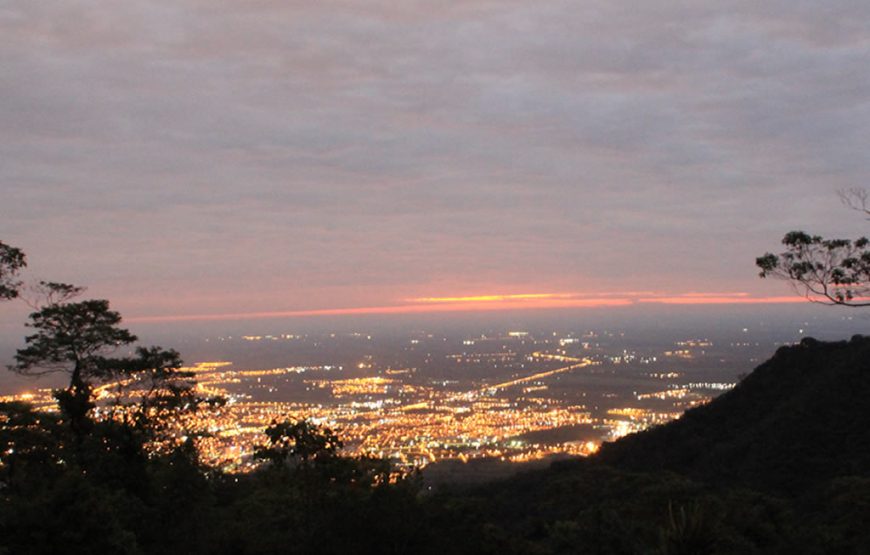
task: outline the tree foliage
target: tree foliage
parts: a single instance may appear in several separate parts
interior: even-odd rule
[[[135,342],[138,338],[125,329],[118,327],[121,320],[120,314],[109,309],[109,302],[105,300],[89,300],[75,303],[53,303],[31,314],[27,326],[37,332],[25,338],[26,347],[17,350],[13,371],[26,375],[37,375],[56,372],[70,373],[72,385],[79,381],[88,381],[109,376],[113,373],[107,368],[105,355],[121,346]]]
[[[179,432],[185,428],[184,417],[197,411],[205,404],[212,405],[223,403],[223,399],[201,396],[196,393],[194,373],[180,369],[183,363],[177,350],[153,347],[137,347],[134,356],[121,358],[106,358],[97,362],[101,368],[100,377],[109,383],[101,389],[110,399],[105,408],[107,416],[120,421],[142,434],[155,446],[180,445]],[[185,437],[193,432],[185,430]]]
[[[23,252],[19,249],[6,244],[0,241],[0,300],[6,300],[18,297],[20,288],[22,284],[17,278],[19,273],[26,265],[26,258]]]
[[[790,281],[795,288],[811,301],[848,306],[870,306],[870,240],[864,237],[855,240],[841,239],[826,239],[799,231],[793,231],[786,234],[782,242],[786,247],[786,251],[778,255],[768,253],[756,259],[756,264],[763,271],[759,274],[762,278],[773,277]]]
[[[100,393],[108,398],[105,411],[108,417],[116,417],[139,432],[146,432],[153,437],[168,427],[170,416],[196,407],[200,400],[196,397],[191,373],[180,371],[182,363],[178,352],[157,347],[138,347],[133,356],[118,357],[112,356],[119,348],[127,347],[137,341],[137,337],[120,326],[121,315],[110,309],[108,300],[89,300],[74,302],[69,300],[83,289],[66,284],[42,282],[43,297],[48,302],[30,315],[27,325],[36,332],[25,338],[25,347],[17,351],[11,370],[23,375],[41,375],[51,373],[63,373],[69,376],[68,387],[55,392],[62,414],[68,418],[75,434],[80,438],[89,426],[96,399],[96,387],[107,383]]]
[[[338,450],[342,448],[343,444],[336,434],[326,426],[318,426],[308,420],[293,421],[289,419],[280,422],[275,421],[264,431],[269,441],[267,445],[259,446],[254,454],[255,458],[268,461],[275,467],[289,466],[294,467],[305,467],[317,462],[323,462],[336,456]]]
[[[810,301],[828,304],[857,307],[870,305],[870,240],[863,236],[855,240],[845,239],[829,239],[799,231],[792,231],[785,235],[782,241],[787,250],[779,254],[768,253],[756,259],[756,265],[761,269],[760,278],[771,277],[789,281],[796,290]],[[841,200],[852,209],[869,214],[867,190],[853,189],[840,192]]]

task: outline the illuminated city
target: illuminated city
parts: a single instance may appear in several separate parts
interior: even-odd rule
[[[510,462],[524,462],[569,455],[587,455],[597,451],[601,443],[677,418],[685,411],[734,386],[736,375],[729,365],[709,380],[710,370],[698,371],[721,353],[709,339],[682,339],[656,349],[627,348],[623,332],[544,333],[511,330],[499,333],[452,337],[422,332],[380,343],[377,338],[363,333],[312,335],[287,334],[222,337],[210,340],[237,352],[249,347],[259,352],[275,346],[312,352],[323,362],[257,369],[231,360],[194,362],[184,369],[194,373],[200,396],[219,396],[227,400],[222,406],[198,411],[193,427],[203,434],[196,441],[205,462],[232,472],[248,472],[259,464],[251,454],[265,441],[264,428],[283,419],[306,419],[339,432],[346,454],[389,459],[399,471],[423,467],[441,461],[496,460]],[[2,399],[26,400],[45,410],[55,410],[50,387]],[[109,383],[98,388],[98,398],[107,399],[123,384]],[[732,353],[741,348],[729,343],[725,349]]]

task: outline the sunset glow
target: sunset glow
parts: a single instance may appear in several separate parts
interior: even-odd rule
[[[435,303],[474,302],[494,302],[518,300],[532,300],[571,298],[576,294],[566,293],[534,293],[532,294],[483,295],[475,296],[439,297],[425,297],[409,299],[409,302]]]
[[[627,307],[637,304],[689,305],[760,304],[802,303],[807,301],[801,296],[752,297],[745,293],[721,293],[705,294],[692,292],[680,295],[644,296],[581,296],[573,293],[484,295],[468,296],[419,298],[409,300],[408,304],[376,306],[230,313],[174,315],[131,317],[126,320],[133,322],[164,322],[242,320],[297,317],[419,314],[453,312],[477,312],[513,310]]]
[[[658,297],[637,299],[639,303],[651,303],[675,305],[711,305],[734,304],[773,304],[796,303],[803,303],[807,302],[804,297],[795,295],[789,296],[753,297],[742,295],[724,296],[726,295],[712,295],[708,296],[693,294],[691,295]]]

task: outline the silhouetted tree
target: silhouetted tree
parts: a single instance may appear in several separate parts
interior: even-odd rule
[[[815,302],[855,307],[870,306],[870,241],[865,236],[855,240],[843,239],[829,239],[799,231],[793,231],[786,234],[782,241],[787,250],[779,254],[768,253],[756,259],[756,265],[761,269],[760,278],[772,277],[789,281],[795,289],[809,300]],[[870,215],[867,190],[853,189],[840,192],[840,197],[848,207]]]
[[[306,467],[313,462],[322,462],[335,457],[337,452],[343,445],[337,435],[330,429],[324,426],[318,426],[307,420],[295,421],[288,419],[281,422],[275,421],[264,431],[269,440],[268,445],[258,446],[254,456],[258,459],[269,461],[274,467],[290,466],[295,467]]]
[[[200,397],[195,391],[194,372],[180,370],[183,363],[178,352],[172,349],[166,350],[159,347],[137,347],[134,357],[103,359],[97,362],[102,371],[101,379],[110,382],[103,390],[113,398],[107,408],[111,416],[145,435],[147,441],[164,441],[173,438],[185,424],[179,420],[199,409],[203,403],[220,404],[224,399]]]
[[[47,304],[30,315],[27,325],[37,332],[25,338],[26,346],[17,351],[11,370],[23,375],[42,375],[52,373],[65,373],[70,377],[67,388],[55,392],[61,412],[69,421],[73,433],[79,438],[89,429],[91,422],[89,414],[94,407],[94,386],[103,383],[112,383],[115,388],[114,409],[122,408],[129,411],[123,416],[131,426],[140,429],[157,425],[166,412],[194,402],[191,374],[179,371],[181,361],[177,352],[156,347],[137,349],[135,357],[115,358],[108,356],[119,348],[134,343],[137,337],[120,326],[120,313],[110,310],[107,300],[68,301],[83,289],[64,284],[42,282]]]
[[[17,278],[18,273],[26,266],[26,258],[23,252],[19,249],[6,244],[0,241],[0,300],[6,300],[16,298],[19,294],[21,283]]]
[[[62,412],[68,419],[75,434],[80,437],[86,430],[88,413],[93,407],[92,395],[93,383],[113,374],[108,368],[109,362],[105,355],[121,346],[135,342],[137,338],[127,330],[119,327],[121,317],[119,313],[110,310],[108,300],[89,300],[80,302],[52,303],[31,314],[27,326],[37,331],[25,338],[26,347],[17,351],[14,364],[9,369],[24,375],[41,375],[59,372],[69,374],[69,386],[55,393]]]

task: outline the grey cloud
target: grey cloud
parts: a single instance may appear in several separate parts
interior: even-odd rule
[[[859,232],[864,222],[847,223],[832,191],[868,183],[869,80],[870,10],[861,2],[509,2],[425,2],[129,1],[110,6],[94,1],[20,1],[0,7],[0,181],[5,199],[0,209],[0,237],[50,261],[45,269],[75,273],[71,278],[128,291],[147,291],[150,283],[194,283],[210,292],[189,293],[191,299],[256,283],[266,290],[290,279],[299,292],[284,299],[288,305],[318,289],[338,288],[353,302],[352,288],[423,284],[574,283],[605,288],[616,274],[630,288],[643,288],[645,278],[678,287],[688,279],[739,289],[755,287],[752,256],[775,246],[778,234],[796,225],[844,235]],[[686,251],[699,263],[695,269],[684,265]]]

